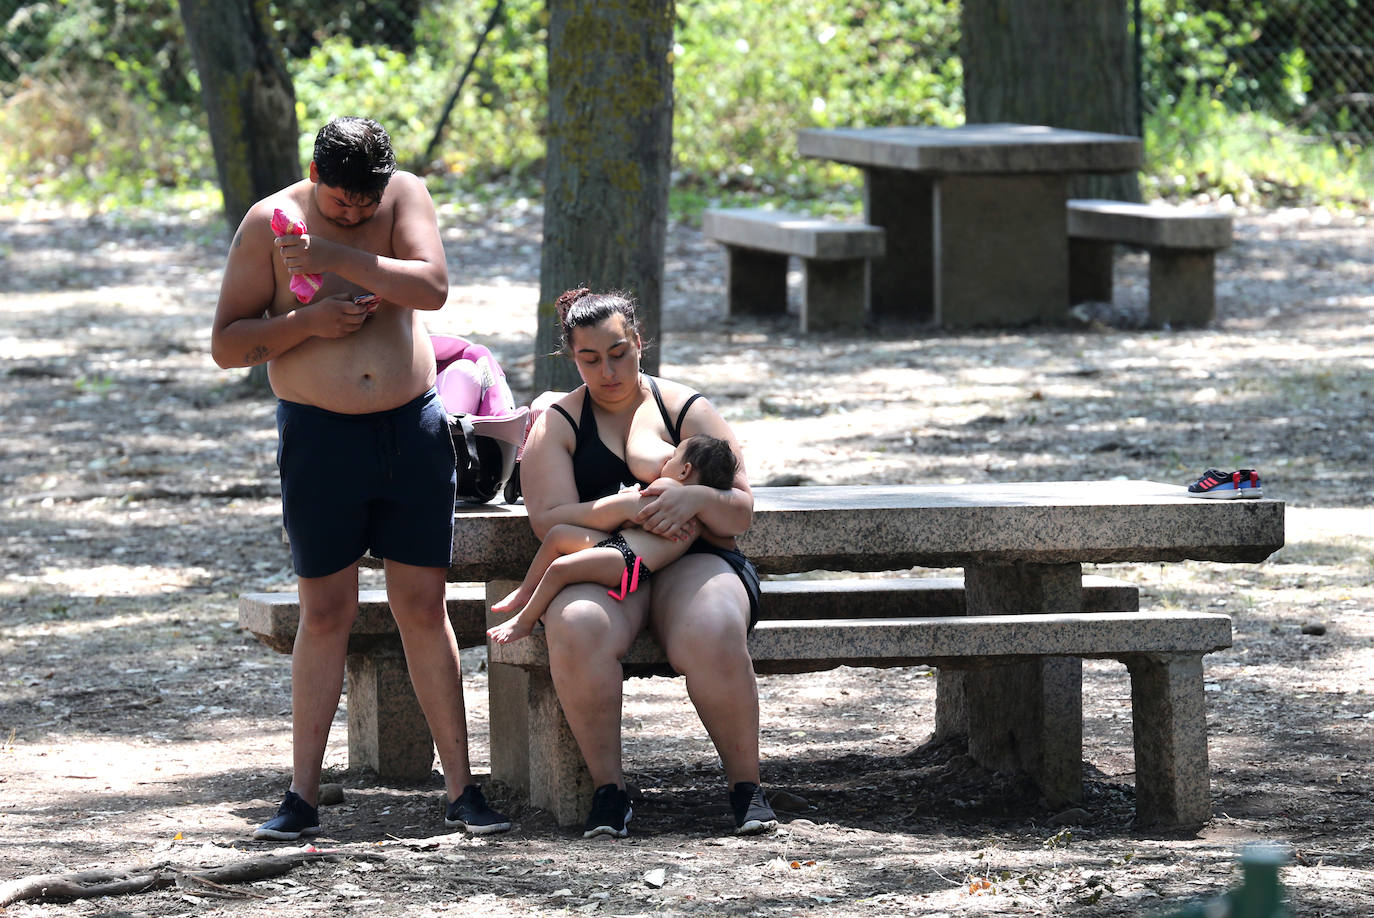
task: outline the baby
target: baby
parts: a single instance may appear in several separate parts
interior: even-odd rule
[[[558,524],[550,528],[520,587],[491,607],[493,613],[520,612],[486,632],[491,640],[502,645],[528,636],[554,597],[569,584],[592,582],[605,584],[611,597],[622,601],[656,570],[677,559],[687,551],[691,540],[676,541],[635,528],[626,528],[611,534],[571,524]],[[728,442],[702,433],[684,440],[663,464],[658,476],[689,485],[697,484],[721,490],[731,488],[739,464]]]

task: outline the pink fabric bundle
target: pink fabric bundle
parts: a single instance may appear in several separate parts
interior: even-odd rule
[[[436,390],[449,414],[469,415],[478,434],[504,441],[522,450],[530,413],[526,407],[517,407],[503,370],[488,348],[457,336],[431,335],[437,365]]]
[[[321,286],[323,277],[318,274],[291,275],[290,288],[301,304],[308,303]],[[305,235],[307,231],[304,221],[294,221],[278,207],[271,218],[271,227],[276,236],[297,235]]]

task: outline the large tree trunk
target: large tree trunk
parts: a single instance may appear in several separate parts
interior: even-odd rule
[[[672,114],[672,70],[670,57],[675,13],[673,0],[550,0],[548,43],[549,105],[544,228],[534,390],[566,390],[578,385],[578,377],[566,358],[552,356],[560,341],[554,305],[560,292],[582,284],[600,292],[619,288],[638,298],[646,342],[658,343],[659,336],[670,169]],[[657,373],[657,348],[645,352],[643,370]]]
[[[293,86],[285,65],[282,48],[273,34],[266,0],[181,0],[179,6],[200,79],[227,221],[232,232],[254,202],[302,177],[302,166],[299,159],[299,135]]]
[[[1138,128],[1133,45],[1128,37],[1128,0],[964,0],[961,16],[961,54],[963,61],[967,123],[1015,122],[1137,136]],[[1071,181],[1070,192],[1074,197],[1104,197],[1123,200],[1140,200],[1137,174],[1077,177]]]

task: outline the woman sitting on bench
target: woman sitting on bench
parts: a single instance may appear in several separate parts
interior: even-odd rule
[[[521,461],[521,479],[529,520],[541,540],[559,523],[612,532],[632,522],[648,533],[689,543],[684,555],[654,571],[653,581],[614,599],[600,583],[577,583],[560,590],[543,613],[551,676],[565,715],[597,787],[583,836],[626,836],[631,810],[621,767],[621,659],[645,624],[650,624],[672,667],[685,677],[688,693],[723,761],[737,832],[754,833],[774,828],[777,821],[760,787],[758,696],[746,638],[758,614],[759,580],[752,564],[736,550],[735,537],[749,528],[754,500],[741,462],[727,489],[657,479],[658,470],[684,438],[704,433],[727,441],[738,459],[741,452],[732,431],[710,403],[686,386],[640,374],[641,339],[633,300],[619,293],[594,294],[584,288],[564,293],[557,301],[564,352],[571,356],[584,384],[555,403],[532,426]],[[621,490],[639,483],[641,490]]]
[[[567,524],[557,524],[550,529],[519,588],[490,607],[495,614],[518,613],[487,632],[492,641],[503,644],[529,636],[550,602],[563,588],[578,583],[595,582],[611,588],[607,594],[620,601],[648,580],[652,572],[680,558],[690,548],[686,540],[672,540],[628,525],[613,533]],[[739,464],[728,441],[701,433],[685,440],[665,462],[656,479],[729,491]],[[624,489],[636,493],[641,489],[637,484]]]

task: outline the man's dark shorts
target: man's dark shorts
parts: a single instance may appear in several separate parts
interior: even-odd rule
[[[375,557],[417,566],[448,567],[451,559],[456,474],[455,458],[447,416],[434,388],[397,409],[372,414],[344,415],[293,402],[279,401],[276,415],[279,440],[277,459],[282,485],[283,514],[295,572],[302,577],[323,577],[349,566],[369,551]]]

